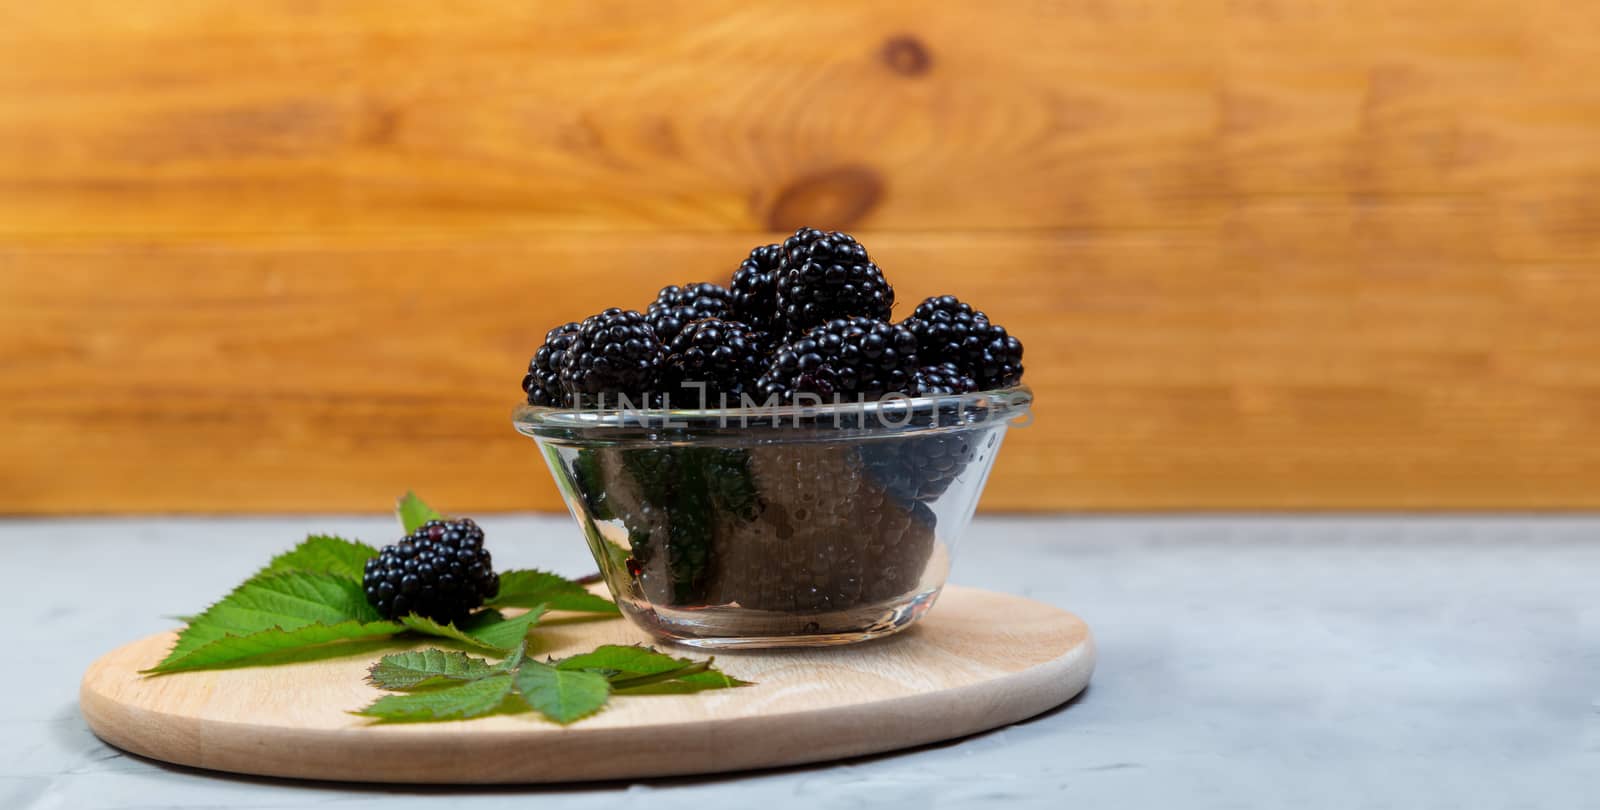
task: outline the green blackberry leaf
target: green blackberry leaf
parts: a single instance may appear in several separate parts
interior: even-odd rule
[[[550,665],[527,659],[520,667],[515,676],[516,686],[522,697],[530,706],[548,719],[561,724],[567,724],[597,712],[604,706],[610,695],[610,684],[604,676],[592,672],[563,670]]]
[[[417,689],[459,682],[478,680],[499,673],[514,671],[522,662],[525,652],[525,644],[519,644],[503,661],[492,664],[484,659],[471,657],[462,652],[433,648],[417,651],[408,651],[384,656],[369,668],[368,682],[377,687],[393,691]]]
[[[401,632],[404,628],[398,624],[384,621],[364,622],[352,620],[330,624],[315,623],[291,629],[275,627],[243,635],[225,635],[181,653],[175,651],[155,667],[143,672],[150,674],[221,668],[253,662],[257,657],[273,653],[282,653],[343,641],[375,638]]]
[[[513,712],[520,710],[513,696],[513,677],[508,674],[498,673],[481,679],[427,691],[384,696],[353,714],[377,719],[382,722],[414,722],[468,719],[502,711]]]
[[[420,634],[452,640],[481,652],[496,654],[505,652],[470,635],[453,623],[449,624],[442,624],[432,619],[415,614],[410,614],[397,619],[407,628]]]
[[[469,619],[466,632],[474,638],[495,648],[502,654],[515,650],[524,645],[529,633],[538,623],[545,610],[544,606],[535,606],[519,616],[507,619],[497,611],[482,611]]]
[[[496,670],[509,672],[514,671],[520,666],[524,659],[527,647],[527,643],[525,639],[524,641],[520,643],[499,663],[492,665]]]
[[[611,601],[588,592],[582,585],[552,573],[529,569],[500,572],[499,594],[485,603],[492,606],[511,607],[530,607],[542,604],[551,610],[561,610],[619,614],[619,608]]]
[[[443,516],[409,490],[405,495],[397,501],[396,514],[404,533],[408,535],[430,520],[442,520]]]
[[[172,651],[159,667],[177,660],[202,647],[228,636],[242,637],[273,629],[291,631],[314,624],[333,625],[348,622],[362,624],[379,622],[382,618],[368,602],[360,583],[334,574],[291,571],[258,575],[237,587],[234,591],[193,619],[181,633]]]
[[[542,607],[536,607],[518,617],[507,619],[497,610],[484,610],[474,615],[460,625],[439,623],[431,619],[413,614],[398,619],[409,629],[427,635],[454,640],[479,651],[497,655],[505,655],[523,643],[532,627],[536,626],[544,611]]]
[[[603,645],[590,652],[576,655],[554,662],[558,668],[566,670],[585,670],[632,674],[651,674],[676,668],[683,664],[680,660],[648,647],[633,645]]]
[[[290,551],[275,556],[261,574],[294,571],[332,574],[359,581],[363,579],[365,561],[377,556],[378,550],[365,544],[328,535],[311,535]]]
[[[682,683],[695,688],[687,691],[696,691],[708,689],[734,688],[753,685],[754,682],[746,681],[730,676],[713,668],[701,673],[682,676],[676,679]]]
[[[379,688],[394,691],[413,689],[453,682],[479,680],[502,671],[484,659],[471,657],[461,652],[436,649],[427,649],[385,655],[369,669],[368,681]]]
[[[697,671],[688,671],[697,664],[690,659],[677,658],[643,646],[603,645],[590,652],[562,659],[555,664],[559,669],[588,671],[604,675],[615,682],[643,676],[654,676],[673,671],[682,671],[668,680],[680,682],[670,691],[683,692],[744,686],[751,683],[727,675],[710,667]],[[650,685],[658,682],[653,681],[616,688],[633,688]]]
[[[608,678],[613,691],[621,691],[654,686],[704,673],[711,669],[713,658],[703,661],[691,663],[678,668],[652,674],[627,676],[619,674]]]

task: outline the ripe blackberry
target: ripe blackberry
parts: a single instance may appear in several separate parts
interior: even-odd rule
[[[658,338],[643,316],[636,311],[611,308],[586,319],[568,348],[561,369],[561,381],[573,404],[582,407],[598,402],[608,407],[618,406],[621,397],[626,397],[636,405],[647,403],[650,394],[658,391],[664,350]]]
[[[959,430],[952,432],[905,436],[867,443],[861,446],[862,460],[867,473],[888,492],[905,503],[932,503],[948,489],[981,454],[981,443],[992,449],[995,439],[992,432]]]
[[[791,402],[797,394],[814,394],[824,399],[878,396],[890,392],[905,392],[910,388],[912,371],[918,367],[915,336],[902,326],[861,317],[837,319],[813,328],[798,339],[778,349],[757,385],[758,400],[775,397],[781,402]]]
[[[560,371],[566,355],[580,328],[579,323],[566,323],[547,332],[544,342],[538,349],[532,359],[522,385],[530,405],[554,407],[563,406],[566,402],[566,396],[561,386]]]
[[[783,250],[782,245],[772,244],[754,248],[733,275],[730,287],[734,317],[761,333],[769,335],[780,333],[784,330],[778,319],[776,296],[776,287]]]
[[[1022,363],[1023,346],[1018,338],[1005,334],[1004,327],[993,326],[997,336],[993,337],[984,348],[980,360],[975,366],[976,378],[981,388],[988,389],[1009,387],[1020,383],[1024,370]]]
[[[645,319],[664,346],[669,345],[684,326],[700,319],[729,316],[733,310],[733,299],[728,290],[714,283],[695,283],[681,286],[670,286],[661,288],[655,301],[648,306]]]
[[[894,290],[860,244],[848,234],[803,228],[784,243],[775,297],[778,316],[784,323],[786,337],[791,340],[813,327],[838,318],[858,316],[888,321],[894,301]]]
[[[978,385],[972,377],[962,372],[956,364],[951,362],[945,362],[919,368],[913,372],[909,389],[906,393],[914,397],[938,396],[963,394],[978,390]]]
[[[729,407],[739,407],[739,395],[754,392],[755,382],[766,366],[759,336],[744,323],[708,317],[685,326],[671,342],[665,364],[665,388],[675,400],[683,400],[682,407],[720,407],[725,396]],[[699,385],[704,385],[704,405],[700,401]]]
[[[906,503],[934,503],[969,466],[977,455],[974,443],[983,437],[964,430],[898,437],[862,444],[861,453],[868,474],[892,495]],[[913,374],[909,394],[916,397],[949,396],[979,391],[978,383],[950,361],[918,368]],[[937,407],[932,415],[918,411],[912,418],[919,420],[930,417],[938,420],[945,409]]]
[[[383,548],[377,557],[368,560],[364,570],[363,583],[367,598],[384,618],[391,619],[414,613],[442,623],[458,622],[499,592],[499,578],[493,569],[490,553],[483,547],[484,533],[471,519],[431,520],[395,544]]]
[[[916,335],[920,353],[926,363],[953,362],[983,390],[1008,387],[1019,383],[1023,373],[1021,342],[1008,334],[1004,327],[990,322],[986,314],[951,295],[926,298],[902,324]]]

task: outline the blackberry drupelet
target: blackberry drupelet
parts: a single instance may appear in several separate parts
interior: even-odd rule
[[[782,245],[772,244],[754,248],[733,274],[730,289],[734,317],[764,335],[779,335],[784,331],[777,312],[776,287],[783,251]]]
[[[906,393],[914,397],[938,396],[963,394],[979,390],[976,381],[970,376],[964,373],[955,363],[945,362],[918,368],[912,374],[910,386]]]
[[[860,244],[848,234],[804,228],[785,241],[775,294],[778,316],[784,322],[786,339],[793,340],[809,329],[837,318],[858,316],[888,321],[894,301],[894,290]]]
[[[384,618],[391,619],[414,613],[441,623],[458,622],[498,593],[499,578],[493,569],[490,553],[483,547],[484,533],[471,519],[431,520],[396,544],[383,548],[378,556],[367,561],[362,582],[368,599]]]
[[[527,397],[528,405],[558,407],[565,405],[567,397],[561,386],[560,370],[566,355],[580,328],[579,323],[566,323],[547,332],[544,342],[533,356],[522,385]]]
[[[719,318],[729,316],[734,309],[732,296],[727,289],[712,283],[695,283],[681,286],[670,286],[661,288],[655,301],[648,306],[645,318],[663,345],[669,345],[683,327],[694,321],[714,317]]]
[[[764,370],[766,358],[761,346],[761,337],[744,323],[709,317],[686,325],[671,342],[665,363],[664,382],[667,393],[682,407],[740,407],[740,395],[753,394],[756,381]],[[703,386],[704,403],[700,402]]]
[[[959,430],[955,431],[901,436],[862,444],[860,451],[867,472],[892,495],[904,502],[930,504],[937,500],[979,455],[974,443],[983,439],[983,434]],[[964,394],[979,390],[978,383],[950,361],[919,368],[913,373],[909,395],[920,397],[938,397]],[[955,404],[941,399],[934,409],[938,414]],[[936,415],[918,413],[916,419]]]
[[[926,298],[902,324],[916,335],[920,353],[924,361],[930,363],[953,362],[983,390],[1008,387],[1019,383],[1023,373],[1021,342],[1008,334],[1004,327],[991,322],[986,314],[949,295]]]
[[[1013,386],[1020,383],[1024,370],[1022,362],[1023,346],[1018,338],[1005,334],[1004,327],[994,326],[997,333],[984,348],[980,360],[975,367],[975,377],[980,387],[986,390]]]
[[[561,371],[561,379],[564,389],[571,398],[570,404],[582,407],[594,404],[617,408],[625,396],[637,407],[649,402],[651,393],[658,393],[664,350],[654,331],[638,311],[611,308],[586,319],[566,352]]]
[[[958,431],[950,433],[901,437],[863,444],[860,450],[865,470],[880,486],[903,503],[934,503],[979,455],[975,442],[982,440],[982,434]]]
[[[780,402],[792,402],[797,394],[815,395],[826,401],[836,396],[841,398],[868,397],[909,390],[912,373],[918,366],[915,336],[905,327],[863,317],[837,319],[813,328],[798,339],[778,349],[757,385],[757,400],[775,398]]]

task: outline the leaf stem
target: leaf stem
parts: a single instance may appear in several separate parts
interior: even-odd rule
[[[709,670],[714,659],[708,659],[704,661],[695,662],[679,668],[662,672],[645,675],[614,679],[610,683],[613,690],[618,691],[670,681]]]

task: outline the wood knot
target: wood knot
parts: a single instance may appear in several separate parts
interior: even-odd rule
[[[917,76],[925,74],[930,70],[932,61],[930,52],[920,40],[910,35],[898,35],[888,39],[881,48],[880,57],[890,70],[904,76]]]
[[[398,107],[387,105],[373,105],[367,109],[364,121],[364,141],[375,146],[387,146],[395,142],[402,126],[404,114]]]
[[[871,168],[859,165],[846,165],[827,169],[801,177],[777,193],[766,218],[768,229],[776,231],[790,231],[805,226],[829,229],[847,229],[860,222],[881,200],[884,190],[884,182],[881,176]]]

